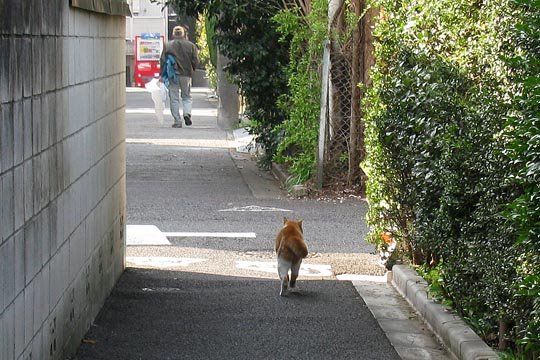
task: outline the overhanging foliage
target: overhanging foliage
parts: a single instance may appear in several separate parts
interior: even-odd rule
[[[231,80],[238,85],[246,101],[247,109],[247,114],[252,121],[251,132],[256,135],[257,141],[264,146],[267,154],[266,161],[270,161],[277,147],[277,141],[272,129],[283,121],[284,113],[277,105],[278,97],[287,92],[287,80],[284,69],[288,61],[288,44],[278,41],[279,37],[276,31],[276,25],[271,19],[282,7],[284,2],[276,0],[262,1],[238,0],[171,0],[167,2],[187,14],[195,17],[206,12],[215,26],[215,34],[214,38],[221,53],[230,59],[230,63],[225,70],[231,75]]]

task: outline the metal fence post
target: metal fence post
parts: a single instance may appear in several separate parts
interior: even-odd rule
[[[321,79],[321,103],[320,116],[319,135],[317,159],[317,188],[322,190],[324,177],[324,166],[327,137],[328,113],[328,98],[329,78],[330,56],[330,40],[325,40],[324,46],[323,63]]]

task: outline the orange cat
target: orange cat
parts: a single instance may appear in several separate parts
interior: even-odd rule
[[[308,253],[307,247],[303,237],[303,231],[302,226],[303,220],[290,220],[285,217],[284,220],[284,225],[277,235],[276,240],[275,250],[277,254],[278,272],[281,282],[281,288],[280,295],[282,296],[286,295],[288,287],[295,288],[296,282],[302,261],[302,259],[306,257]],[[289,280],[289,271],[291,272],[290,281]]]

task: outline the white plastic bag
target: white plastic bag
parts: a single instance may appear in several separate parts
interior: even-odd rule
[[[167,95],[165,85],[157,79],[155,78],[145,84],[145,87],[151,94],[155,107],[156,118],[161,125],[164,121],[163,113],[165,108],[165,103]]]
[[[163,82],[159,82],[160,91],[162,102],[165,103],[167,98],[167,89],[164,83]]]

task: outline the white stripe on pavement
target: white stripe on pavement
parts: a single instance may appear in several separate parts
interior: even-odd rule
[[[269,207],[254,205],[248,205],[250,206],[235,207],[227,209],[222,209],[218,211],[223,212],[248,212],[246,211],[255,212],[292,212],[292,210],[277,208],[273,207]]]
[[[237,233],[233,232],[229,233],[221,232],[164,232],[163,234],[167,237],[206,237],[229,238],[256,238],[256,234],[253,232],[249,232]]]
[[[126,257],[126,261],[129,263],[140,266],[148,266],[160,268],[181,267],[186,267],[196,263],[207,261],[207,259],[197,258],[188,258],[166,257]]]
[[[159,229],[154,225],[126,225],[126,246],[160,245],[171,245],[171,244]]]

